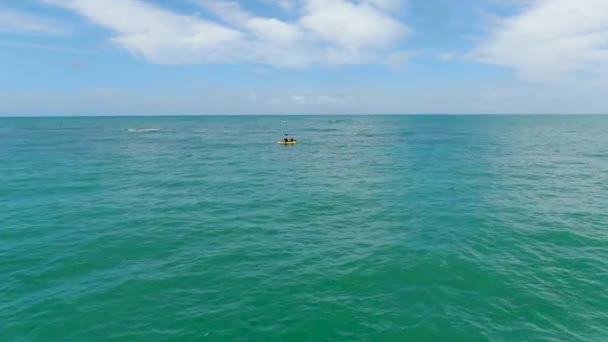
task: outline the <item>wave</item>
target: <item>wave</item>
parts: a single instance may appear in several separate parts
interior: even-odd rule
[[[152,128],[134,129],[132,128],[127,130],[130,132],[142,133],[147,132],[157,132],[161,130],[157,128]]]
[[[309,132],[337,132],[341,131],[339,129],[329,128],[307,128],[309,129],[305,129],[302,131]]]
[[[335,120],[330,120],[329,123],[334,123],[332,124],[339,123],[350,122],[354,120],[352,119],[333,119]]]

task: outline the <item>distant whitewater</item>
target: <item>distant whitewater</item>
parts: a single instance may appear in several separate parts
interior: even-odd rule
[[[131,128],[127,130],[130,132],[136,132],[140,133],[149,132],[157,132],[161,130],[157,128],[145,128],[137,129]]]

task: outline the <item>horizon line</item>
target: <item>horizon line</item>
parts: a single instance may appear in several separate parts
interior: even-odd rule
[[[261,114],[246,114],[243,113],[239,114],[54,114],[44,115],[28,114],[22,115],[4,114],[0,114],[0,119],[7,118],[99,118],[117,118],[128,117],[132,118],[139,117],[218,117],[265,116],[606,116],[608,113],[364,113],[318,114]]]

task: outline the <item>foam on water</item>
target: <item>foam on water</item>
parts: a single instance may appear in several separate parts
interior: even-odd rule
[[[130,132],[136,132],[140,133],[151,132],[157,132],[161,130],[157,128],[149,128],[135,129],[131,128],[127,130]]]

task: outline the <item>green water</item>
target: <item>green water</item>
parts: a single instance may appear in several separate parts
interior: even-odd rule
[[[34,118],[0,119],[0,341],[533,341],[608,341],[608,116],[538,116],[332,117],[296,117]],[[297,146],[278,146],[283,127],[300,139]],[[158,132],[128,131],[156,127]]]

